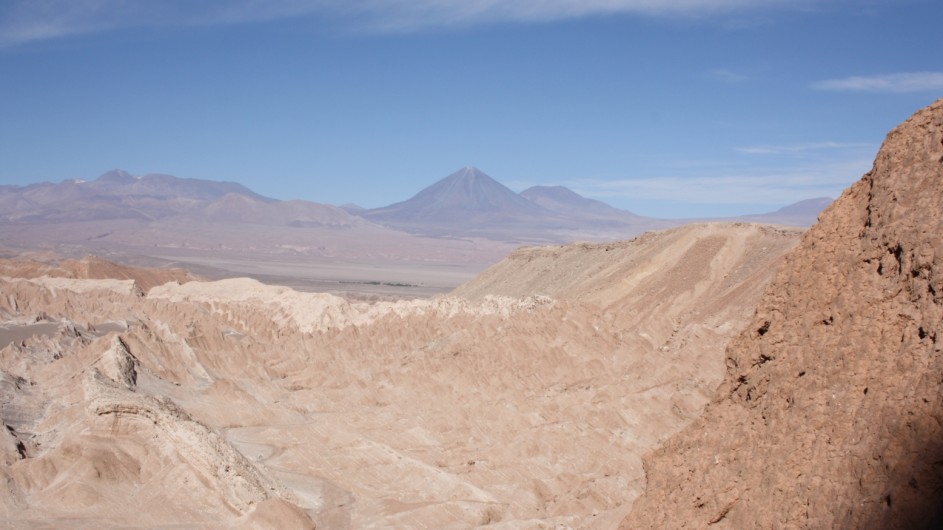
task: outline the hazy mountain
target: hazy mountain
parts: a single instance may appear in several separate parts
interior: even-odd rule
[[[820,213],[834,201],[829,197],[820,197],[800,201],[786,206],[775,211],[767,213],[743,216],[738,219],[753,222],[798,226],[803,226],[807,227],[815,224]]]
[[[199,179],[180,178],[163,174],[150,174],[139,177],[135,177],[122,170],[113,170],[102,175],[98,179],[81,183],[84,187],[95,190],[103,194],[121,196],[142,196],[158,198],[185,198],[195,200],[216,200],[233,193],[253,198],[265,202],[277,202],[276,200],[261,195],[240,184],[233,182],[224,182]]]
[[[809,199],[797,202],[773,212],[774,215],[806,215],[813,214],[817,215],[832,203],[834,199],[829,197],[821,197],[819,198]]]
[[[183,179],[168,175],[154,174],[136,177],[122,170],[114,170],[101,175],[98,179],[87,181],[77,179],[54,183],[40,183],[22,187],[11,186],[0,189],[0,220],[12,222],[62,222],[113,219],[134,219],[153,220],[191,212],[229,194],[235,194],[263,203],[274,203],[278,201],[260,195],[237,183],[192,179]]]
[[[520,192],[521,196],[546,209],[562,215],[579,218],[590,219],[612,219],[638,221],[646,218],[625,210],[615,208],[601,201],[584,197],[563,186],[535,186]]]
[[[242,223],[264,225],[303,227],[327,227],[340,228],[365,224],[364,220],[350,215],[342,209],[334,206],[298,200],[288,201],[277,201],[263,200],[238,193],[229,193],[192,213],[188,216],[198,220],[221,223]]]
[[[171,263],[217,277],[233,273],[308,288],[349,291],[357,289],[357,282],[399,281],[395,268],[383,265],[408,262],[427,271],[421,286],[412,286],[427,294],[447,289],[477,270],[502,258],[515,245],[504,239],[432,239],[384,227],[334,206],[299,200],[281,201],[265,197],[237,183],[178,178],[167,175],[134,176],[117,169],[90,181],[76,179],[55,183],[0,187],[0,251],[13,255],[38,249],[51,250],[67,257],[80,257],[93,253],[126,263]],[[337,281],[352,282],[350,287]]]
[[[58,183],[41,183],[24,187],[6,186],[0,189],[1,220],[23,223],[94,221],[123,219],[149,221],[180,219],[204,223],[243,223],[263,225],[305,227],[343,227],[365,223],[361,218],[353,217],[338,207],[305,201],[281,201],[261,195],[238,183],[179,178],[171,175],[153,174],[137,177],[123,170],[112,170],[91,181],[69,180]]]
[[[153,257],[200,266],[211,264],[244,273],[256,273],[260,262],[290,263],[276,268],[280,279],[284,273],[309,275],[313,259],[328,263],[386,263],[409,262],[489,265],[516,246],[584,241],[612,241],[630,238],[648,231],[675,227],[686,221],[646,218],[584,197],[564,187],[537,186],[518,194],[479,170],[468,167],[438,181],[408,200],[382,208],[364,210],[352,205],[338,207],[300,200],[280,201],[259,194],[239,184],[154,174],[137,177],[118,169],[91,180],[72,179],[57,183],[40,183],[27,186],[0,186],[0,245],[9,249],[55,249],[64,255],[80,257],[89,252],[130,260],[136,256]],[[796,221],[810,204],[814,211],[815,201],[782,209],[779,216],[756,216],[738,220],[799,225],[812,224],[814,213]]]
[[[585,198],[563,187],[532,187],[519,195],[476,168],[466,167],[424,189],[408,200],[385,207],[355,213],[380,224],[413,233],[443,236],[477,236],[501,240],[562,242],[582,239],[599,240],[629,237],[650,229],[675,226],[679,223],[646,218],[613,208],[599,201]]]
[[[368,210],[360,214],[366,218],[392,226],[405,225],[409,226],[428,225],[433,231],[438,227],[454,225],[469,227],[476,224],[485,224],[534,221],[553,216],[552,212],[522,197],[476,168],[466,167],[424,189],[408,200],[385,207]]]

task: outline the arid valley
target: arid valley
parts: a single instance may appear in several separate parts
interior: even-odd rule
[[[773,218],[684,223],[646,218],[600,207],[576,209],[579,199],[557,189],[514,195],[477,170],[467,167],[406,202],[364,213],[310,203],[277,203],[236,188],[201,197],[126,193],[130,186],[175,189],[180,180],[138,178],[116,171],[92,183],[68,182],[43,188],[2,190],[0,285],[0,519],[7,528],[251,527],[268,528],[935,528],[943,523],[943,344],[943,104],[940,99],[890,132],[870,171],[820,214],[812,228],[790,228]],[[456,211],[466,208],[471,222],[450,224]],[[85,207],[70,211],[54,199]]]

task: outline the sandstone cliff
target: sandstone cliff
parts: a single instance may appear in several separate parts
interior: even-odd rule
[[[923,528],[940,526],[943,495],[943,248],[943,104],[942,100],[919,112],[888,135],[870,171],[823,214],[818,225],[808,231],[760,302],[752,323],[728,346],[727,376],[705,414],[646,459],[647,490],[621,528]]]

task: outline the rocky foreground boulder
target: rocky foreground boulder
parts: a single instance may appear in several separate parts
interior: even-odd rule
[[[647,489],[621,528],[936,528],[943,523],[943,257],[943,99],[911,117],[887,136],[871,171],[844,193],[805,235],[762,298],[752,324],[727,346],[727,375],[704,415],[646,459]]]

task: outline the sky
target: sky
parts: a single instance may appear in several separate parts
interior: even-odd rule
[[[660,217],[724,216],[766,212],[803,199],[837,195],[868,171],[885,134],[916,111],[943,96],[943,1],[929,0],[0,0],[0,185],[93,178],[112,169],[237,182],[272,198],[378,207],[400,201],[465,166],[475,166],[517,192],[534,185],[564,185],[581,194],[639,214]]]

